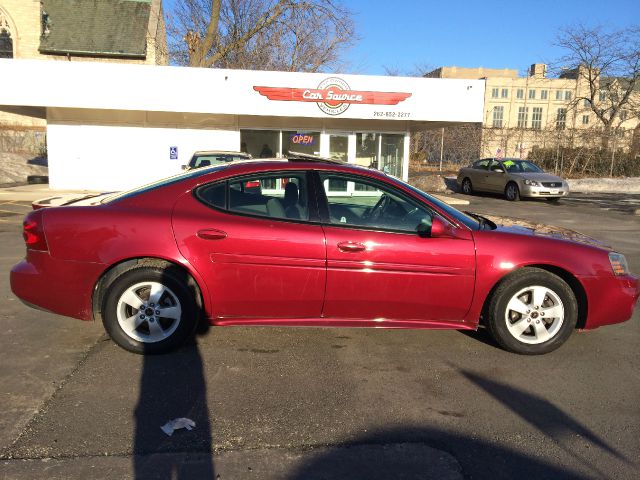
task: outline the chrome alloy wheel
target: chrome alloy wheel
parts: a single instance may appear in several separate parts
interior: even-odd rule
[[[116,310],[117,320],[123,331],[130,337],[140,342],[147,343],[154,343],[166,339],[174,333],[180,323],[182,309],[177,296],[167,287],[161,283],[148,281],[136,284],[126,289],[119,298]]]
[[[565,317],[565,310],[562,302],[558,294],[549,288],[541,286],[529,286],[519,291],[509,300],[505,313],[505,320],[508,331],[514,338],[523,343],[530,344],[541,344],[551,339],[559,332]]]

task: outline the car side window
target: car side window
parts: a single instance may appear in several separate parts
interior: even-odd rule
[[[229,187],[228,210],[232,212],[275,218],[298,220],[309,220],[309,211],[307,203],[307,183],[305,174],[284,175],[280,174],[271,174],[269,175],[257,175],[236,180],[229,180]]]
[[[427,208],[407,197],[403,193],[376,183],[332,173],[321,173],[320,177],[327,200],[331,224],[338,226],[348,226],[408,232],[415,232],[422,223],[430,227],[433,214]],[[346,187],[337,191],[332,187],[338,184]]]
[[[473,166],[474,169],[485,170],[487,170],[488,169],[489,161],[488,159],[483,159],[485,160],[480,160],[474,163]]]
[[[489,165],[489,170],[495,172],[499,170],[503,170],[504,171],[503,167],[500,162],[496,161],[497,160],[492,160],[490,166]]]

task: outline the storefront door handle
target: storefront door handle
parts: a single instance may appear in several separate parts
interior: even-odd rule
[[[355,252],[364,251],[367,247],[363,244],[358,242],[348,241],[344,241],[346,242],[341,242],[337,244],[338,249],[344,252]]]
[[[197,232],[197,236],[202,239],[209,240],[219,240],[227,238],[227,233],[223,231],[215,229],[205,229]]]

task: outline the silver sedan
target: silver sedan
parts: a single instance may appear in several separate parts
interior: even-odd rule
[[[567,182],[560,177],[546,173],[536,165],[526,160],[514,159],[497,159],[489,158],[475,161],[471,166],[462,168],[459,172],[457,179],[457,184],[463,193],[468,194],[478,191],[504,194],[506,199],[512,201],[518,200],[522,197],[539,198],[545,198],[550,201],[555,201],[569,194],[569,188]]]

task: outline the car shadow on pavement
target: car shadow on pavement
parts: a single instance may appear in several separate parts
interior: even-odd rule
[[[295,480],[347,479],[351,480],[426,479],[435,479],[439,480],[469,478],[487,480],[525,478],[529,480],[544,479],[585,480],[585,475],[560,465],[554,465],[537,458],[534,452],[516,451],[492,442],[436,428],[407,426],[375,431],[342,444],[334,446],[328,451],[315,455],[311,454],[287,479]]]
[[[196,332],[188,344],[176,351],[160,355],[144,355],[141,375],[139,399],[135,411],[134,470],[136,480],[165,479],[187,480],[194,479],[210,480],[215,478],[210,417],[207,401],[207,392],[203,362],[196,337],[207,335],[210,327],[204,315],[200,312]],[[196,425],[193,429],[179,428],[169,435],[160,428],[173,420],[182,418],[192,420]],[[184,273],[174,271],[173,275],[180,275]]]
[[[588,466],[604,478],[609,477],[606,473],[599,470],[589,459],[579,455],[575,449],[569,443],[572,439],[579,438],[602,450],[627,465],[632,465],[631,461],[624,455],[608,444],[596,434],[546,399],[534,394],[483,376],[477,373],[462,369],[460,373],[470,381],[542,433],[568,454]]]

